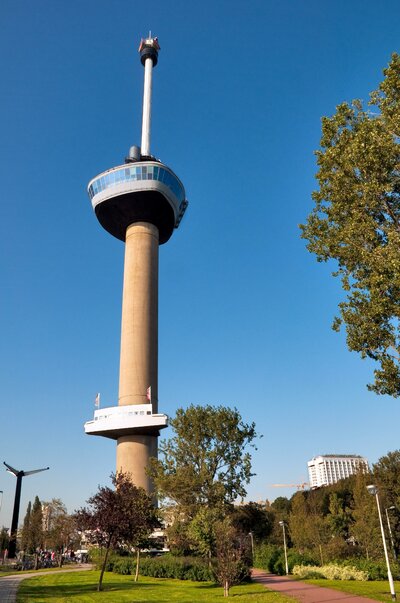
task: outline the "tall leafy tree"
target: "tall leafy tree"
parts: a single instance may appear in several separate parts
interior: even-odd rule
[[[245,534],[251,534],[256,543],[260,542],[268,538],[273,530],[274,518],[274,513],[264,505],[254,502],[250,502],[243,505],[235,506],[232,515],[232,525]]]
[[[235,408],[191,405],[186,409],[178,409],[175,418],[169,421],[175,433],[171,439],[162,442],[160,448],[161,460],[154,459],[150,470],[159,494],[179,505],[186,513],[193,517],[201,506],[214,506],[234,503],[235,498],[246,496],[246,486],[251,476],[251,456],[247,448],[253,447],[256,434],[254,423],[248,424],[244,423],[240,414]]]
[[[21,548],[23,551],[30,552],[31,546],[30,521],[31,517],[32,507],[31,501],[29,501],[24,519],[23,524],[21,535]]]
[[[397,556],[399,556],[400,550],[400,450],[396,450],[381,457],[373,466],[374,479],[379,487],[379,495],[381,499],[382,506],[388,509],[388,515]]]
[[[29,518],[29,523],[26,537],[28,545],[27,552],[34,553],[35,555],[35,570],[38,566],[39,552],[43,545],[44,532],[43,527],[43,522],[42,505],[38,496],[36,496],[33,504]]]
[[[100,546],[106,548],[98,584],[98,591],[102,590],[103,577],[110,549],[126,545],[138,548],[141,541],[148,537],[159,524],[151,499],[142,488],[137,488],[131,481],[129,474],[120,472],[116,475],[112,475],[112,481],[115,488],[99,487],[97,493],[88,499],[88,507],[84,507],[77,511],[75,515],[77,524],[81,531],[87,531],[88,538]]]
[[[325,560],[323,552],[323,547],[330,541],[329,524],[327,519],[323,514],[321,504],[317,497],[313,496],[314,493],[298,492],[292,497],[292,509],[289,518],[289,529],[291,538],[295,546],[302,552],[312,552],[315,556],[320,558],[322,565]]]
[[[349,532],[349,528],[353,520],[352,521],[351,509],[345,505],[345,500],[336,492],[332,492],[329,496],[329,509],[328,522],[332,537],[339,537],[345,540],[348,538]]]
[[[43,520],[42,505],[40,499],[36,496],[33,504],[32,509],[30,516],[29,530],[30,532],[30,544],[33,551],[37,551],[38,549],[42,548],[43,544]]]
[[[236,498],[245,496],[246,492],[245,488],[251,477],[251,456],[248,449],[255,446],[253,442],[256,437],[255,423],[245,424],[236,408],[191,405],[186,409],[178,409],[175,417],[170,423],[174,431],[173,437],[160,443],[161,458],[152,460],[150,471],[159,495],[164,501],[170,517],[174,518],[167,531],[168,538],[175,549],[193,549],[209,557],[215,549],[215,523],[231,512],[233,503]]]
[[[386,504],[391,505],[395,505],[400,511],[400,450],[394,450],[396,451],[390,452],[378,459],[378,460],[373,466],[373,472],[374,476],[377,481],[381,491],[384,495]]]
[[[382,543],[376,502],[375,497],[370,495],[367,490],[367,486],[371,481],[371,476],[360,473],[356,477],[353,494],[353,516],[354,522],[351,528],[351,534],[367,559],[378,559],[382,557]]]
[[[291,509],[291,500],[286,497],[278,496],[271,504],[271,508],[278,516],[280,520],[287,520]]]
[[[53,499],[49,502],[43,502],[42,505],[44,532],[45,547],[53,549],[58,554],[58,563],[61,568],[63,559],[62,554],[65,548],[71,545],[73,541],[77,539],[76,527],[76,523],[73,517],[67,514],[67,510],[63,502],[59,499]]]
[[[340,277],[347,298],[339,304],[340,314],[332,325],[336,331],[344,324],[346,331],[348,348],[377,362],[378,366],[374,373],[375,381],[367,387],[379,394],[400,395],[400,210],[400,57],[395,53],[384,72],[385,78],[371,97],[370,106],[365,109],[359,100],[339,105],[334,116],[322,118],[321,148],[316,152],[318,167],[317,177],[319,189],[313,193],[315,206],[302,230],[302,237],[308,240],[308,249],[321,261],[334,260],[337,268],[333,275]]]

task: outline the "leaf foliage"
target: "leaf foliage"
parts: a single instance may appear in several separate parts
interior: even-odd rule
[[[387,394],[397,397],[400,393],[400,346],[399,329],[400,307],[400,65],[400,56],[393,54],[391,61],[384,71],[385,78],[371,97],[367,110],[359,100],[339,105],[334,116],[322,118],[321,148],[316,152],[318,168],[316,176],[319,187],[313,194],[315,205],[305,224],[300,226],[303,238],[308,240],[307,248],[322,262],[334,260],[337,267],[333,275],[340,278],[346,297],[339,305],[340,312],[332,324],[335,331],[345,326],[348,349],[377,362],[378,367],[374,372],[374,382],[367,387],[378,394]]]

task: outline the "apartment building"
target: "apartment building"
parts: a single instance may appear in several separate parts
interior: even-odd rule
[[[309,482],[311,489],[333,484],[340,480],[348,477],[360,471],[365,473],[369,471],[368,462],[366,458],[358,455],[353,455],[330,454],[326,455],[320,455],[312,458],[308,463]]]

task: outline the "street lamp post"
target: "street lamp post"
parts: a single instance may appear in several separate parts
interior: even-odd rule
[[[252,560],[252,564],[254,564],[254,543],[253,532],[250,531],[249,534],[251,542]]]
[[[385,510],[387,521],[389,534],[393,553],[394,560],[397,561],[397,556],[395,547],[394,542],[393,535],[389,518],[388,510],[395,510],[396,506],[391,506],[387,508],[385,508]]]
[[[282,527],[283,533],[284,550],[285,560],[285,565],[286,575],[290,574],[289,573],[288,564],[287,552],[286,539],[285,526],[285,522],[283,521],[279,521],[279,525]]]
[[[380,525],[383,545],[386,563],[387,565],[388,578],[392,600],[394,601],[396,600],[396,596],[392,574],[391,572],[389,560],[385,536],[379,499],[378,494],[378,488],[374,485],[368,485],[367,488],[368,492],[372,495],[375,495],[376,499]]]

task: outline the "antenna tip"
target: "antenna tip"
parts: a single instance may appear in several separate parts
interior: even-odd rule
[[[158,59],[158,51],[160,50],[160,46],[157,37],[152,37],[150,30],[148,38],[142,38],[138,50],[140,54],[142,64],[144,65],[147,58],[151,58],[153,62],[153,66],[156,66]]]

